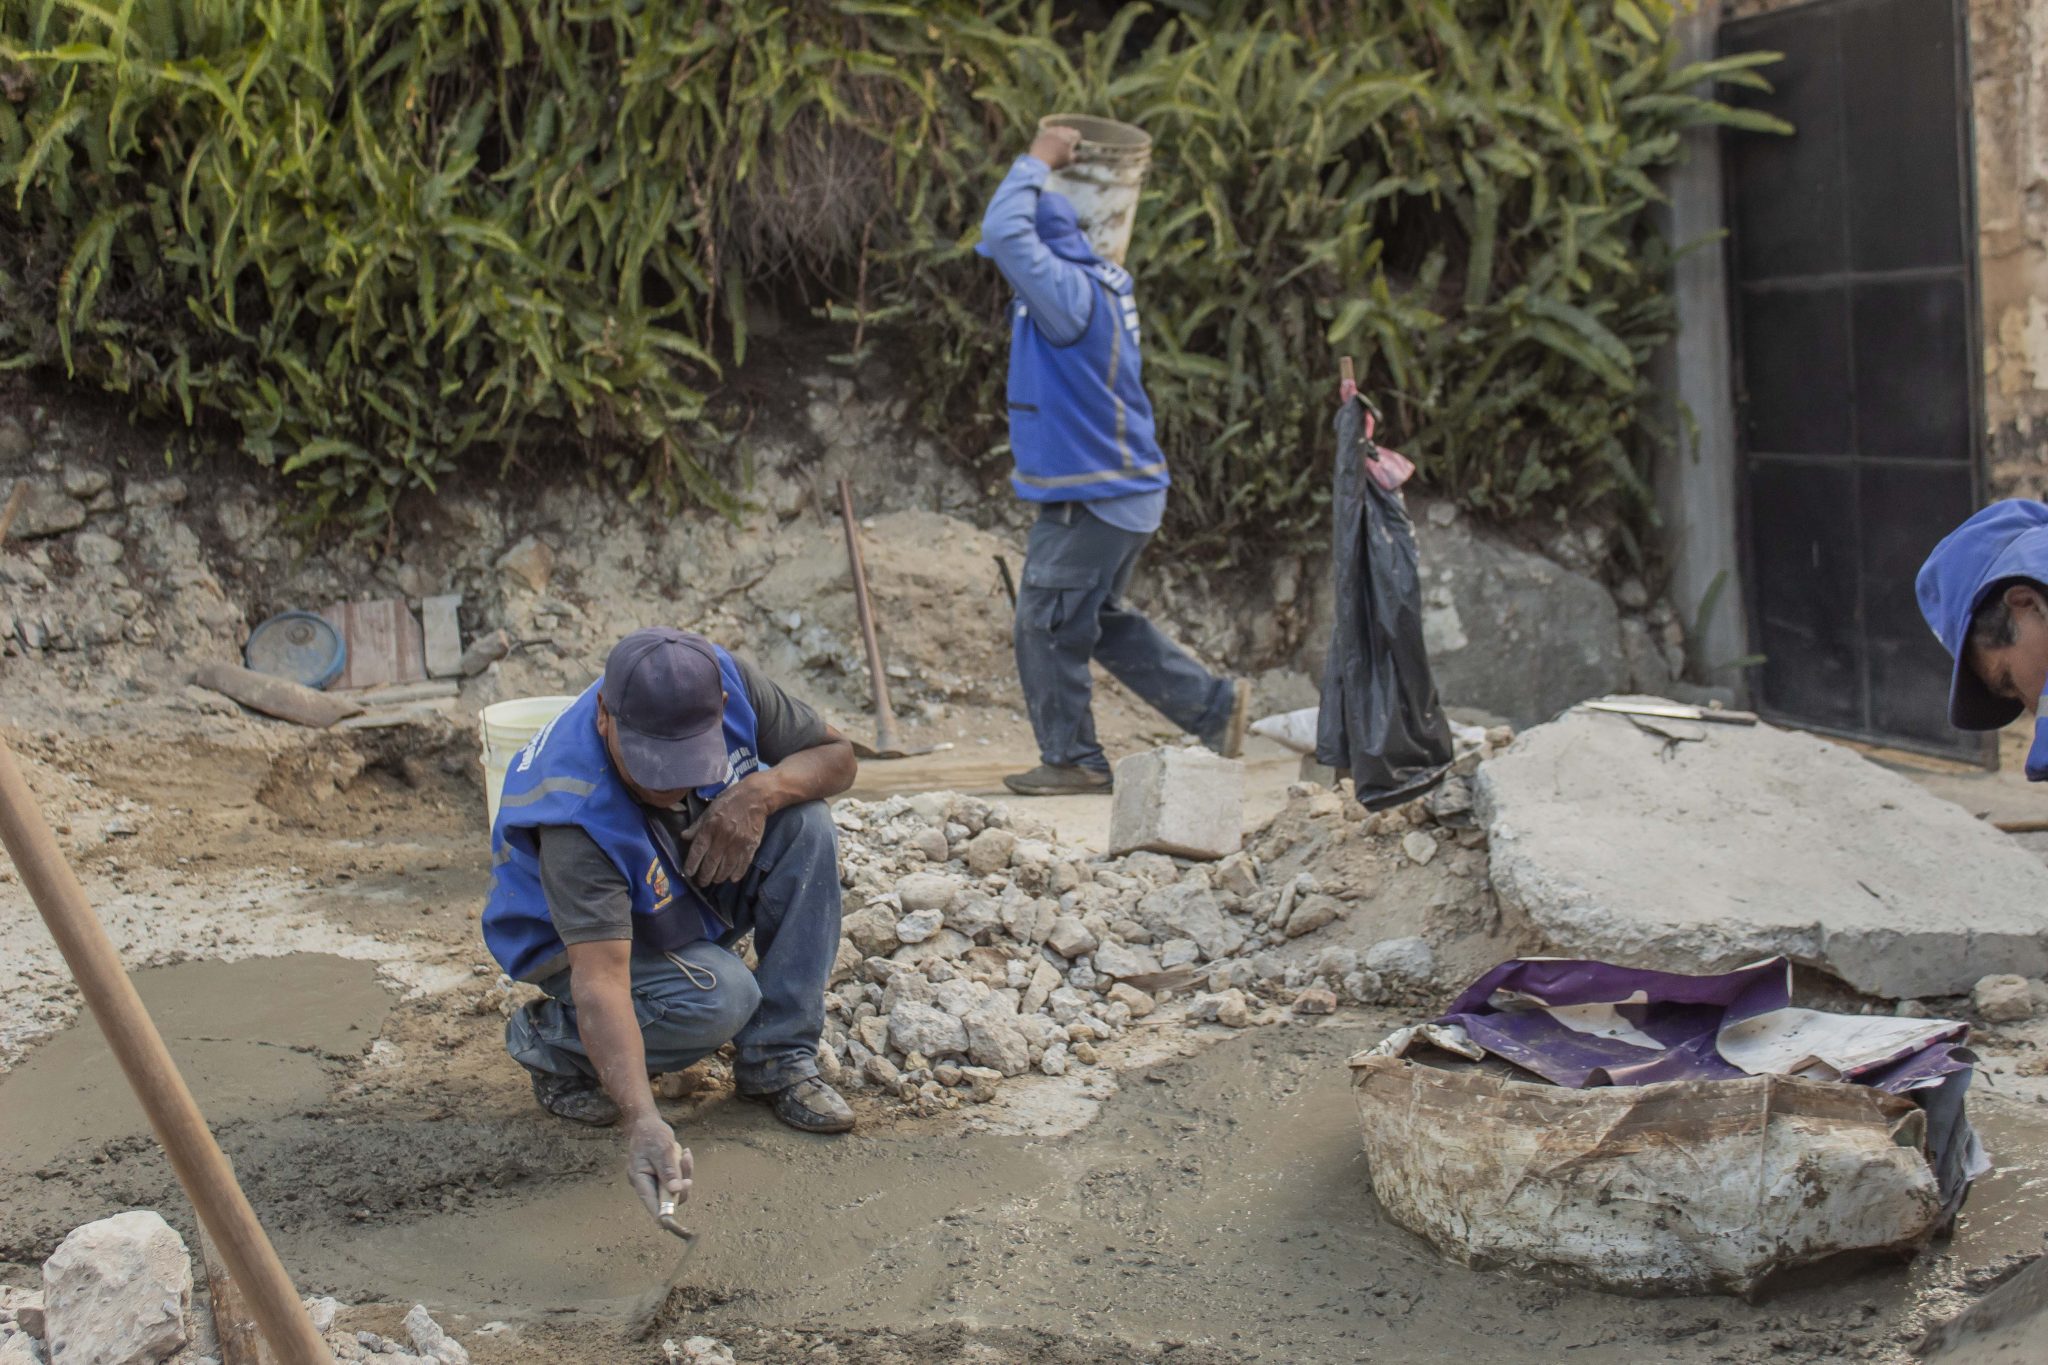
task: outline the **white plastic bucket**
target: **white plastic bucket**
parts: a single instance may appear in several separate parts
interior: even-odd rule
[[[1064,127],[1078,131],[1082,136],[1072,164],[1052,174],[1045,188],[1065,195],[1073,204],[1082,229],[1099,255],[1121,266],[1129,246],[1143,182],[1150,166],[1151,136],[1135,126],[1089,115],[1053,114],[1041,118],[1039,128]]]
[[[574,696],[543,696],[508,700],[485,707],[479,716],[482,739],[482,758],[489,824],[494,827],[506,775],[515,756],[548,722],[578,699]]]

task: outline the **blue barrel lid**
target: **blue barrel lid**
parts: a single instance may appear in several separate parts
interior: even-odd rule
[[[283,678],[317,689],[328,687],[343,672],[347,659],[346,644],[340,632],[323,617],[308,611],[288,611],[268,619],[254,629],[245,648],[245,662],[252,671]]]

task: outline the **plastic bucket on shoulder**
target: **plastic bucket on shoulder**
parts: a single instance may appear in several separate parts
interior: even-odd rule
[[[576,696],[542,696],[508,700],[485,707],[479,717],[482,741],[482,762],[487,801],[488,823],[494,827],[506,775],[515,756],[548,722],[577,700]]]
[[[1128,250],[1143,183],[1149,168],[1153,140],[1143,129],[1113,120],[1080,114],[1051,114],[1040,119],[1040,130],[1056,127],[1072,128],[1082,136],[1073,163],[1052,174],[1045,188],[1063,194],[1072,202],[1081,227],[1099,256],[1121,266]]]

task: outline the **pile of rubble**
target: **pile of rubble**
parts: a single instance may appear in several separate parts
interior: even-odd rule
[[[1159,1019],[1242,1027],[1279,1019],[1285,1006],[1305,1015],[1417,997],[1436,986],[1437,964],[1431,944],[1415,935],[1312,952],[1301,942],[1343,919],[1378,890],[1370,859],[1430,863],[1445,846],[1466,858],[1484,890],[1483,834],[1471,826],[1469,787],[1461,774],[1425,801],[1371,815],[1346,793],[1297,784],[1286,809],[1241,852],[1208,864],[1143,852],[1108,858],[1059,842],[1049,828],[1000,804],[948,791],[835,804],[846,906],[841,949],[828,998],[820,1067],[835,1084],[877,1088],[925,1111],[991,1100],[1003,1080],[1034,1071],[1053,1076],[1100,1063],[1102,1047],[1172,1002]],[[1361,856],[1341,861],[1309,856],[1355,843]],[[1288,853],[1310,867],[1280,877],[1274,865]]]
[[[133,1210],[74,1228],[44,1263],[38,1288],[0,1287],[0,1365],[62,1365],[68,1361],[108,1362],[112,1365],[213,1365],[216,1334],[208,1314],[194,1309],[193,1263],[182,1237],[154,1210]],[[309,1314],[339,1360],[377,1360],[382,1365],[469,1365],[469,1353],[437,1324],[424,1306],[415,1305],[403,1321],[411,1344],[397,1343],[370,1332],[346,1332],[335,1327],[341,1305],[330,1297],[306,1300]]]

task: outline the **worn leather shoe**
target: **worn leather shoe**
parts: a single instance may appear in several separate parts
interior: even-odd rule
[[[1113,790],[1113,780],[1108,772],[1077,766],[1043,764],[1028,772],[1003,777],[1006,787],[1019,795],[1044,796],[1107,793]]]
[[[532,1087],[536,1100],[545,1111],[560,1118],[593,1127],[605,1127],[615,1125],[621,1116],[619,1108],[596,1081],[580,1076],[567,1076],[531,1071]]]
[[[855,1116],[850,1106],[834,1088],[820,1078],[811,1077],[777,1091],[747,1097],[770,1105],[773,1115],[786,1124],[801,1131],[822,1134],[847,1132],[855,1126]]]

